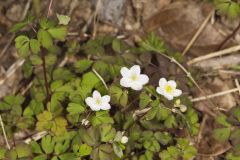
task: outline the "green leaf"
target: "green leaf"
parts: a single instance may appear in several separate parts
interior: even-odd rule
[[[39,24],[40,22],[40,27],[45,30],[46,29],[54,27],[56,25],[55,22],[51,21],[53,20],[48,20],[50,19],[43,17],[45,18],[41,18]]]
[[[39,144],[35,141],[31,141],[30,146],[31,144],[32,150],[32,152],[35,153],[42,154],[43,153]]]
[[[123,156],[123,152],[122,149],[119,145],[118,143],[113,143],[113,149],[115,154],[120,158],[124,157]]]
[[[155,138],[152,137],[152,138],[145,140],[143,144],[144,148],[153,152],[159,152],[160,150],[160,146],[158,142]]]
[[[99,111],[94,114],[96,115],[91,118],[91,123],[94,127],[95,126],[102,124],[106,124],[110,123],[108,124],[113,124],[114,122],[112,118],[109,114],[108,111]]]
[[[47,154],[53,153],[54,148],[55,144],[55,142],[50,135],[46,135],[48,136],[43,137],[41,141],[41,144],[43,151]]]
[[[59,159],[62,160],[76,160],[77,158],[74,153],[65,153],[57,157],[61,158]],[[81,160],[80,158],[79,160]]]
[[[62,142],[57,142],[55,145],[54,149],[54,153],[57,155],[63,154],[65,152],[67,152],[65,151],[69,148],[70,144],[70,141],[68,140],[66,140]]]
[[[156,132],[155,134],[154,132],[154,137],[157,139],[160,144],[165,145],[169,144],[172,140],[172,139],[171,135],[167,132]]]
[[[80,104],[73,103],[69,103],[67,108],[67,112],[68,111],[70,115],[79,114],[83,113],[85,110],[85,108]]]
[[[46,62],[45,62],[47,66],[52,65],[54,65],[55,64],[57,60],[57,56],[53,54],[48,54],[47,56],[46,54],[45,60],[46,58]]]
[[[21,143],[19,144],[17,144],[15,150],[17,154],[18,158],[25,158],[31,156],[32,153],[30,148],[27,144]]]
[[[66,127],[67,125],[67,120],[64,118],[60,116],[55,118],[54,117],[54,121],[53,124],[51,128],[51,131],[57,136],[59,136],[65,134],[67,131]]]
[[[61,26],[59,27],[51,28],[47,30],[52,37],[58,40],[63,41],[64,41],[67,35],[67,27],[65,26]]]
[[[90,68],[93,63],[93,61],[86,59],[82,59],[84,60],[80,60],[74,63],[74,67],[75,67],[77,72],[82,73]]]
[[[15,32],[19,31],[26,26],[31,23],[33,23],[31,22],[35,19],[34,18],[33,16],[27,16],[26,19],[21,22],[16,24],[12,27],[11,26],[10,32],[14,33]]]
[[[114,104],[120,104],[120,105],[125,107],[127,105],[128,101],[128,96],[127,91],[124,91],[119,87],[115,85],[112,85],[110,88],[111,103]]]
[[[51,36],[48,32],[42,29],[40,29],[37,34],[38,39],[41,44],[44,48],[49,49],[51,46],[52,48],[53,42],[52,37]]]
[[[90,146],[95,146],[99,143],[98,142],[100,136],[98,130],[95,128],[91,127],[86,130],[84,130],[80,131],[81,137],[84,142]]]
[[[29,55],[29,38],[26,36],[20,35],[22,36],[18,36],[15,40],[15,47],[17,48],[20,55],[20,56],[25,58],[26,57]]]
[[[85,156],[90,155],[92,151],[92,147],[86,144],[82,144],[81,146],[80,144],[79,153],[81,157]]]
[[[92,90],[100,81],[98,77],[92,72],[87,72],[89,73],[84,74],[82,77],[81,85],[83,86],[87,86],[88,88]]]
[[[111,125],[106,124],[101,126],[100,127],[101,141],[104,142],[108,142],[112,140],[114,139],[112,138],[114,138],[116,134],[116,130],[114,128],[113,129]]]
[[[47,155],[40,155],[35,157],[34,156],[33,160],[47,160]]]
[[[162,160],[169,160],[178,159],[179,155],[180,154],[178,149],[176,147],[172,146],[171,146],[166,149],[168,150],[165,150],[161,152],[160,152],[159,156],[161,159]]]
[[[127,46],[125,42],[124,44],[124,41],[120,39],[115,38],[114,40],[113,38],[112,44],[112,48],[115,52],[119,53],[123,53],[127,48],[128,50],[128,46]]]
[[[5,158],[5,156],[7,149],[3,148],[5,147],[0,147],[0,159],[4,160],[3,159]]]
[[[42,60],[40,56],[38,55],[31,55],[30,58],[31,64],[34,65],[41,65],[42,64]]]
[[[33,53],[36,54],[40,52],[40,42],[39,41],[35,39],[31,39],[30,42],[30,47]]]
[[[154,51],[161,52],[165,52],[166,50],[165,46],[163,42],[155,33],[151,32],[147,37],[146,39],[141,42],[140,41],[140,46],[144,49],[148,51]]]
[[[221,142],[226,142],[227,141],[229,137],[231,132],[231,128],[216,128],[218,129],[214,129],[213,133],[213,137],[217,140]]]
[[[71,18],[69,16],[58,14],[56,14],[59,22],[58,24],[63,25],[68,25],[69,21],[70,23]]]
[[[145,108],[150,102],[151,101],[151,97],[144,92],[143,91],[140,95],[140,100],[139,105],[141,109]]]

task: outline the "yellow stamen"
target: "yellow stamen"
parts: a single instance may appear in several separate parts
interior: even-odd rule
[[[102,103],[101,99],[97,99],[96,102],[96,104],[100,105]]]
[[[165,88],[166,92],[168,93],[172,93],[173,89],[170,85],[166,85]]]
[[[131,74],[131,79],[132,81],[136,81],[138,79],[137,75],[133,74],[132,76]]]

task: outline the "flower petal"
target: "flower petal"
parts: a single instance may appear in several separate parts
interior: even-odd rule
[[[173,95],[169,94],[166,94],[165,92],[164,97],[167,98],[169,100],[173,100]]]
[[[101,95],[96,89],[93,93],[93,99],[101,98]]]
[[[156,93],[163,95],[164,94],[164,90],[160,87],[157,87],[156,91],[158,92]]]
[[[147,75],[143,74],[141,74],[139,78],[140,83],[143,85],[147,84],[149,81],[149,77]]]
[[[103,103],[109,103],[110,101],[110,96],[108,95],[106,95],[102,97]]]
[[[94,99],[91,97],[87,97],[85,100],[86,104],[94,111],[99,111],[100,110],[100,106],[99,108],[95,103]]]
[[[111,107],[109,103],[104,103],[101,107],[102,110],[107,110],[111,109]]]
[[[91,106],[95,104],[94,99],[91,97],[87,97],[85,100],[86,104],[89,106]]]
[[[120,71],[121,75],[124,77],[129,77],[129,69],[125,67],[122,67]]]
[[[120,85],[124,87],[130,87],[130,83],[131,83],[129,79],[127,78],[122,78],[120,81]]]
[[[139,65],[135,65],[130,68],[131,73],[134,73],[139,75],[141,71],[140,68],[140,66]]]
[[[161,78],[159,81],[159,86],[163,87],[167,84],[167,80],[165,78]]]
[[[176,82],[174,80],[170,80],[167,82],[171,87],[176,88]]]
[[[89,107],[94,111],[99,111],[101,109],[100,106],[96,105],[93,105]]]
[[[142,89],[143,87],[143,85],[139,82],[133,82],[132,84],[131,82],[131,87],[133,90],[137,90],[138,91]]]
[[[173,96],[176,97],[180,96],[182,93],[183,92],[179,89],[175,89],[173,93]]]

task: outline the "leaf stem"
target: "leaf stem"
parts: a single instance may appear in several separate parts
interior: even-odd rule
[[[50,97],[49,87],[47,79],[46,62],[45,64],[45,52],[43,48],[41,53],[43,54],[41,54],[42,62],[42,66],[44,77],[45,86],[47,98],[46,97],[46,101],[47,103]]]

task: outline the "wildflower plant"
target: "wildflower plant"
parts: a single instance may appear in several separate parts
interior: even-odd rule
[[[14,133],[26,130],[30,133],[35,131],[39,133],[43,131],[47,134],[36,141],[31,139],[30,143],[17,143],[9,149],[0,146],[0,158],[13,160],[20,159],[47,160],[91,159],[96,160],[138,160],[144,160],[161,159],[165,160],[180,159],[190,160],[196,156],[197,151],[190,138],[197,135],[199,127],[198,115],[187,96],[182,95],[182,91],[177,86],[177,81],[167,81],[168,77],[160,79],[158,85],[151,84],[151,76],[146,73],[142,64],[140,57],[146,54],[153,55],[152,47],[168,55],[168,51],[164,44],[159,38],[152,34],[135,46],[130,46],[123,41],[110,36],[96,37],[96,39],[90,39],[80,45],[78,41],[67,38],[69,17],[57,14],[58,22],[45,18],[36,19],[30,17],[13,27],[12,32],[17,32],[15,43],[19,53],[24,60],[23,72],[26,80],[32,81],[32,85],[24,97],[20,92],[15,95],[6,96],[0,103],[0,110],[8,139],[12,145]],[[73,56],[77,57],[76,62],[69,62],[66,66],[58,67],[64,57],[68,58]],[[27,32],[21,32],[23,28],[26,29],[29,25],[32,29]],[[186,133],[183,137],[178,135],[176,131]]]

